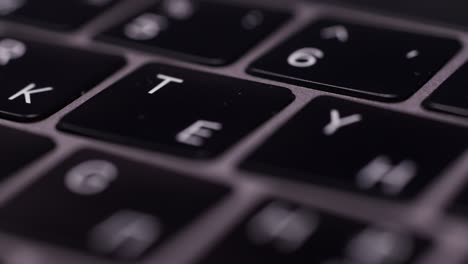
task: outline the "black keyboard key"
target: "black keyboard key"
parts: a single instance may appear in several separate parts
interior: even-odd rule
[[[293,94],[287,89],[198,72],[160,65],[147,65],[98,95],[64,118],[59,124],[60,129],[76,133],[167,152],[194,157],[211,157],[223,151],[288,105],[294,98]]]
[[[466,117],[468,117],[468,91],[465,90],[468,85],[468,64],[465,64],[436,90],[424,103],[426,107],[433,110],[445,112]]]
[[[311,88],[381,100],[396,101],[405,99],[419,89],[460,49],[460,45],[457,41],[426,36],[410,33],[367,27],[335,21],[321,21],[315,23],[274,49],[268,54],[250,66],[249,72],[254,75],[273,79]]]
[[[47,27],[58,30],[64,30],[75,29],[98,15],[118,1],[114,0],[39,0],[3,0],[0,6],[0,18],[8,19],[30,24]]]
[[[229,191],[225,187],[192,179],[105,154],[89,150],[82,150],[47,174],[0,210],[0,228],[8,232],[83,251],[95,255],[121,259],[132,259],[139,258],[156,246],[173,236],[208,208],[221,199]]]
[[[243,164],[244,168],[285,178],[333,186],[387,198],[409,198],[415,195],[444,169],[448,164],[456,159],[468,146],[467,131],[464,129],[410,116],[327,97],[322,97],[313,101],[291,120]]]
[[[0,155],[0,180],[1,180],[27,165],[43,155],[53,149],[54,143],[47,138],[16,130],[0,126],[0,145],[2,146],[1,151],[2,155]]]
[[[299,264],[321,263],[326,264],[377,263],[396,264],[409,264],[419,257],[428,242],[408,235],[376,227],[370,227],[364,224],[327,215],[316,211],[310,208],[281,201],[273,201],[259,208],[242,223],[201,262],[201,264],[216,264],[220,263],[233,264],[244,263],[248,264],[259,263],[280,264],[284,263]]]
[[[183,0],[165,0],[159,2],[149,9],[105,33],[102,38],[109,41],[157,52],[164,55],[171,55],[195,62],[212,65],[222,65],[230,63],[237,59],[255,45],[279,27],[288,18],[287,14],[281,12],[256,8],[244,7],[218,2]]]
[[[0,38],[0,81],[2,85],[0,92],[0,117],[21,121],[33,121],[45,118],[57,111],[96,85],[122,66],[124,62],[121,58],[84,51],[10,38]]]

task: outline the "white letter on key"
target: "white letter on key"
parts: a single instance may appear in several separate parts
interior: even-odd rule
[[[179,84],[184,82],[184,80],[169,76],[161,74],[159,74],[158,73],[157,78],[163,80],[161,83],[147,93],[152,94],[153,94],[170,83],[172,82],[179,83]]]
[[[325,135],[330,136],[334,135],[337,131],[343,127],[359,122],[362,120],[362,116],[358,114],[342,118],[341,119],[340,114],[338,110],[333,109],[331,112],[331,120],[329,124],[325,127],[323,131]]]
[[[207,121],[203,120],[199,120],[186,129],[181,132],[176,136],[176,140],[180,143],[199,147],[203,145],[204,143],[203,139],[209,139],[212,135],[212,131],[218,131],[222,130],[222,124],[215,122]]]
[[[33,84],[30,84],[26,87],[10,97],[9,96],[9,100],[13,100],[19,97],[24,96],[25,100],[27,104],[31,104],[31,95],[33,94],[45,92],[53,90],[53,87],[49,87],[41,88],[34,90],[36,88],[36,84],[32,83]]]

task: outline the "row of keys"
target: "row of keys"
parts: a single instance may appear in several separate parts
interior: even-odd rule
[[[195,157],[212,157],[219,154],[283,109],[294,100],[294,96],[286,89],[158,65],[147,65],[103,92],[64,118],[59,125],[60,129],[128,144],[149,147],[158,151],[163,151]],[[273,143],[279,151],[266,150],[272,160],[262,163],[279,165],[282,169],[292,168],[308,174],[332,175],[341,180],[350,170],[356,173],[367,166],[399,167],[405,164],[425,175],[424,179],[410,172],[405,178],[418,180],[414,187],[402,188],[401,192],[415,193],[440,172],[449,162],[448,157],[456,157],[465,147],[463,138],[452,136],[449,127],[441,126],[442,134],[430,126],[424,129],[419,124],[405,129],[397,116],[392,123],[381,117],[390,114],[371,109],[365,111],[368,115],[375,116],[374,120],[386,120],[371,126],[368,117],[363,118],[366,129],[357,131],[351,130],[348,138],[336,140],[318,149],[315,141],[324,136],[319,133],[323,128],[311,126],[305,128],[288,125],[290,132],[277,142],[285,141],[293,147],[294,139],[298,139],[293,154],[281,155],[285,147],[280,143]],[[79,96],[122,65],[122,60],[118,58],[65,48],[51,47],[47,45],[6,38],[0,41],[0,47],[5,47],[0,59],[3,65],[0,71],[0,78],[5,85],[0,94],[4,99],[0,107],[2,117],[23,121],[36,120],[51,114]],[[399,142],[392,142],[393,150],[389,149],[378,142],[371,144],[374,148],[365,154],[363,150],[360,155],[344,154],[343,148],[355,149],[360,146],[348,146],[344,143],[359,142],[353,137],[367,133],[378,141],[387,142],[385,128],[392,125],[398,121]],[[329,122],[345,123],[362,119],[363,111],[351,111],[336,109],[334,120],[329,119],[333,109],[324,109],[320,111],[312,110],[311,115],[320,115],[320,117],[305,117],[306,120],[325,120],[314,124],[322,127]],[[432,156],[435,162],[425,155],[427,142],[442,142],[433,138],[421,138],[417,134],[432,135],[429,131],[446,138],[454,139],[452,144],[445,144],[439,148],[445,152],[439,151],[441,158]],[[335,171],[329,162],[337,162],[334,152],[343,154],[341,171]],[[311,155],[321,157],[320,166],[308,166],[309,162],[303,158]],[[331,102],[323,104],[325,108],[336,104]],[[304,131],[304,138],[298,137],[298,131]],[[310,142],[315,147],[308,147],[302,142]],[[64,71],[63,65],[74,67]],[[48,61],[46,68],[39,63]],[[300,119],[297,123],[309,123]],[[419,131],[415,135],[407,131]],[[406,154],[402,148],[410,148]],[[64,59],[64,54],[73,60]],[[287,159],[279,162],[283,155]],[[24,77],[25,68],[29,75]],[[259,163],[254,160],[245,163]],[[317,153],[307,153],[317,149]],[[416,120],[409,124],[418,124]],[[323,144],[329,141],[319,140]],[[315,181],[317,177],[312,177],[311,181]],[[422,142],[417,147],[415,142]],[[262,102],[261,108],[257,102]]]
[[[402,100],[410,96],[425,84],[459,49],[459,43],[455,41],[382,29],[374,29],[361,26],[329,21],[321,21],[312,25],[285,42],[251,65],[248,70],[251,74],[300,85],[306,87],[384,100]],[[16,101],[0,104],[0,112],[4,113],[4,117],[24,121],[44,118],[77,97],[113,72],[122,64],[121,59],[98,54],[56,47],[5,37],[0,40],[0,73],[7,83],[11,83],[11,88],[2,90],[7,98]],[[262,39],[283,21],[287,15],[264,14],[259,11],[249,11],[242,8],[202,2],[194,7],[203,10],[184,18],[191,21],[180,21],[175,18],[175,23],[163,31],[161,26],[152,26],[160,29],[151,37],[145,37],[137,34],[148,34],[150,17],[162,19],[158,13],[168,12],[164,1],[154,7],[155,13],[146,13],[103,34],[101,38],[112,41],[162,50],[169,50],[186,58],[191,58],[203,63],[224,64],[241,56],[251,46]],[[218,12],[229,13],[238,22],[220,26],[206,28],[204,18],[217,16]],[[262,23],[253,28],[246,29],[239,26],[242,16],[255,17],[254,13],[260,16]],[[50,94],[55,93],[52,100],[43,100],[31,107],[31,95],[41,96],[45,93]],[[29,75],[26,80],[17,81],[25,72]],[[216,36],[220,39],[214,42],[209,36]],[[26,106],[19,102],[21,98],[25,99]],[[67,95],[62,87],[68,85]],[[185,34],[187,39],[180,37],[181,32]],[[37,67],[47,62],[47,67]],[[83,79],[82,69],[86,69]],[[78,58],[73,61],[65,58]],[[230,17],[224,13],[222,17]],[[223,32],[215,32],[221,28]]]
[[[212,157],[219,154],[283,109],[294,100],[294,96],[286,89],[157,65],[150,65],[142,68],[97,96],[64,118],[59,125],[59,129],[127,144],[131,144],[194,157]],[[325,176],[348,188],[362,187],[360,181],[342,176],[352,171],[360,180],[362,172],[373,181],[367,189],[376,192],[374,187],[383,185],[378,194],[397,196],[413,196],[452,161],[446,157],[457,157],[466,147],[458,129],[454,136],[448,127],[440,125],[444,133],[435,135],[439,126],[410,126],[419,122],[430,123],[414,119],[406,130],[398,120],[401,116],[383,124],[376,122],[371,126],[364,120],[368,129],[357,131],[357,135],[383,135],[370,137],[389,143],[382,128],[397,122],[401,135],[399,140],[387,145],[377,142],[358,155],[342,152],[341,147],[358,148],[362,145],[345,145],[350,142],[360,142],[354,139],[354,131],[341,143],[334,141],[319,148],[308,146],[301,142],[313,142],[324,135],[310,136],[324,128],[310,126],[306,129],[292,125],[285,127],[291,130],[278,140],[272,140],[275,149],[266,150],[267,155],[255,156],[244,163],[252,170],[263,170],[271,164],[273,173],[284,169],[293,168],[299,176],[290,177],[316,181],[318,177],[308,176],[317,174]],[[0,113],[3,117],[23,121],[37,120],[46,117],[75,99],[116,70],[124,63],[121,58],[9,38],[3,38],[0,42],[0,78],[5,85],[0,94],[4,98],[0,108]],[[318,120],[330,116],[328,135],[345,124],[360,122],[364,113],[351,113],[345,118],[341,109],[328,109],[318,118],[307,118],[307,120]],[[324,22],[318,28],[326,27],[319,37],[335,41],[338,46],[353,39],[346,28],[333,26]],[[434,158],[434,162],[424,154],[427,149],[426,142],[438,141],[442,136],[457,140],[439,147],[445,151],[439,152],[442,158]],[[303,68],[320,66],[318,58],[295,56],[294,51],[287,61],[291,67]],[[299,139],[293,155],[281,155],[280,150],[288,147],[282,145],[281,140],[292,146],[295,141],[287,138]],[[310,166],[309,161],[300,158],[309,155],[322,157],[321,166]],[[369,115],[376,116],[373,120],[384,120],[389,113],[377,114],[377,110],[371,109]],[[340,169],[333,169],[332,163],[336,162],[334,152],[343,154],[338,161],[344,166]],[[418,133],[412,134],[405,131],[419,131],[429,138],[418,137]],[[399,182],[387,182],[395,173]],[[356,27],[353,31],[363,36],[362,28]],[[310,131],[299,138],[297,131]],[[419,51],[411,54],[412,59],[419,57]],[[308,153],[314,148],[318,153]],[[420,174],[428,175],[421,180]],[[262,102],[262,107],[258,107],[258,102]],[[367,171],[377,171],[376,175]],[[346,155],[354,157],[349,160]]]
[[[221,153],[275,115],[294,100],[292,93],[287,89],[159,65],[149,65],[140,69],[100,94],[65,117],[59,124],[60,129],[85,135],[192,157],[213,157]],[[448,126],[439,125],[414,118],[405,128],[404,116],[386,118],[392,114],[385,112],[380,113],[375,109],[354,111],[336,109],[341,103],[330,102],[323,104],[324,109],[312,109],[310,115],[286,126],[290,131],[267,146],[266,155],[260,154],[246,162],[246,167],[255,170],[273,163],[273,174],[281,169],[293,169],[306,176],[291,177],[315,181],[319,178],[308,176],[317,174],[338,180],[338,184],[355,187],[354,178],[343,176],[353,171],[356,175],[366,168],[387,168],[382,175],[371,175],[375,182],[370,187],[380,184],[387,172],[400,172],[402,167],[407,168],[409,172],[399,177],[400,181],[395,195],[413,195],[439,173],[451,160],[447,157],[456,157],[464,150],[463,129],[452,129]],[[73,100],[115,71],[123,64],[123,60],[115,57],[9,38],[5,38],[0,41],[0,79],[4,84],[0,97],[4,98],[0,106],[0,115],[6,118],[22,121],[38,120],[53,113]],[[340,138],[318,133],[330,122],[329,135],[344,124],[361,122],[366,128],[352,125],[348,137]],[[427,142],[441,142],[441,138],[448,138],[451,144],[441,144],[439,153],[430,157],[426,156]],[[400,133],[396,141],[389,141],[385,126]],[[319,165],[312,165],[304,156],[320,157]],[[357,154],[347,153],[342,149],[358,149],[370,145]],[[375,139],[376,143],[362,142],[355,137]],[[319,127],[311,125],[305,120],[324,120],[313,123]],[[295,150],[285,155],[283,150],[289,148]],[[343,164],[339,169],[331,164],[336,162]],[[321,141],[322,146],[318,148],[315,140]],[[412,125],[421,122],[428,126]],[[420,174],[427,175],[421,180]],[[311,142],[309,147],[303,142]],[[328,140],[319,140],[322,136]],[[335,152],[341,155],[339,159]]]
[[[419,34],[362,26],[344,22],[327,20],[314,23],[273,49],[249,67],[248,72],[254,75],[307,87],[381,100],[394,101],[404,100],[418,90],[456,54],[460,48],[460,43],[454,40],[432,37]],[[225,6],[202,2],[185,8],[196,11],[174,15],[163,2],[102,34],[99,38],[110,42],[171,55],[195,62],[216,65],[225,64],[233,61],[284,22],[288,15],[271,11],[247,10],[240,7]],[[222,15],[215,26],[206,26],[208,21]],[[246,20],[252,23],[246,27]]]
[[[303,264],[308,263],[331,264],[406,264],[413,263],[427,247],[428,243],[424,240],[410,235],[376,227],[370,227],[365,224],[320,213],[308,207],[283,201],[274,200],[266,203],[255,210],[226,238],[205,258],[198,263],[205,264],[211,264],[224,263],[228,264],[247,263],[282,263]]]
[[[457,41],[380,28],[367,27],[340,21],[324,21],[315,23],[301,31],[252,64],[247,71],[251,74],[312,88],[382,100],[399,101],[407,98],[420,88],[461,48]],[[98,38],[106,41],[164,54],[199,63],[214,65],[224,65],[236,60],[286,22],[290,16],[287,12],[204,1],[182,0],[163,0],[101,34]],[[48,0],[50,4],[24,0],[7,0],[0,9],[9,18],[18,18],[52,24],[56,26],[76,26],[117,2],[109,0],[74,0],[70,3],[56,0]],[[55,6],[56,11],[48,7]]]
[[[378,29],[334,21],[321,21],[306,28],[251,65],[248,70],[251,74],[312,88],[382,100],[403,100],[419,89],[459,50],[460,44],[455,41],[383,29]],[[180,58],[207,64],[218,65],[230,63],[241,56],[250,48],[270,34],[287,20],[289,15],[283,12],[201,1],[181,0],[167,0],[159,2],[147,10],[103,33],[99,38],[108,41],[168,54],[172,54]],[[66,2],[51,0],[47,4],[26,0],[9,0],[0,2],[0,15],[6,18],[64,29],[77,27],[118,2],[111,0],[75,0]],[[75,68],[86,68],[98,60],[102,62],[101,57],[93,53],[97,60],[87,60],[82,65],[71,65],[60,59],[64,51],[50,53],[51,49],[37,44],[27,44],[28,56],[16,67],[10,66],[4,75],[14,79],[21,72],[36,73],[48,80],[54,80],[60,76],[65,76],[64,80],[74,80],[68,75],[78,72]],[[45,99],[47,106],[16,105],[0,105],[3,116],[22,121],[43,118],[87,90],[91,85],[69,81],[77,84],[66,94],[54,95],[54,103]],[[456,77],[445,85],[455,88],[442,88],[427,103],[428,108],[466,116],[468,107],[461,98],[466,97],[463,87],[464,77]],[[18,89],[18,94],[12,94],[11,98],[24,97],[30,105],[30,94],[47,92],[57,88],[46,82],[42,85],[36,75],[31,77],[31,81],[14,84],[4,91],[9,93]],[[5,68],[9,61],[25,55],[25,43],[5,38],[0,43],[0,64]],[[55,60],[49,67],[53,78],[27,66],[44,63],[45,57]],[[92,74],[106,76],[110,71],[96,72],[103,67],[94,67]],[[55,66],[69,69],[58,74],[52,70]],[[67,58],[77,53],[69,50]],[[47,54],[42,59],[34,54]],[[113,64],[104,60],[105,66]]]
[[[179,232],[194,220],[223,199],[230,190],[226,187],[158,169],[112,155],[91,150],[81,150],[62,162],[0,208],[0,229],[5,232],[71,248],[92,255],[115,259],[128,260],[142,258]],[[412,235],[379,227],[371,227],[362,223],[331,216],[301,205],[275,200],[264,204],[256,209],[199,263],[258,263],[266,260],[272,263],[312,263],[335,264],[339,263],[400,264],[414,263],[428,248],[428,242]],[[1,175],[8,175],[53,149],[53,143],[46,138],[0,127],[2,146],[16,155],[2,155]],[[466,192],[455,201],[452,211],[467,214],[468,202]],[[402,167],[386,173],[386,177],[402,175]],[[26,150],[17,146],[25,144],[31,146]]]
[[[321,21],[308,27],[280,45],[251,65],[247,71],[251,74],[311,88],[337,92],[382,100],[399,101],[407,98],[419,89],[443,66],[453,57],[460,48],[458,41],[409,33],[369,27],[335,21]],[[239,57],[251,46],[262,39],[285,20],[286,15],[256,11],[249,11],[239,8],[216,6],[206,3],[195,5],[199,11],[182,18],[175,18],[165,8],[164,4],[160,3],[145,13],[139,15],[104,33],[100,38],[111,42],[166,54],[172,54],[180,58],[206,64],[226,64]],[[224,19],[219,19],[220,23],[232,21],[221,27],[217,22],[216,27],[206,27],[207,21],[222,14]],[[255,27],[245,27],[244,21],[256,21],[260,23]]]
[[[159,150],[162,145],[172,142],[168,147],[181,153],[210,156],[218,154],[282,109],[293,100],[292,94],[285,89],[224,78],[160,66],[147,66],[133,74],[64,119],[60,126],[67,130],[79,130],[94,131],[99,135],[153,145]],[[124,63],[119,58],[64,48],[51,47],[47,45],[6,38],[0,41],[2,50],[0,58],[1,65],[0,78],[5,85],[0,94],[4,99],[0,107],[0,112],[3,117],[23,121],[40,119],[58,110],[114,71]],[[213,136],[211,131],[224,130],[221,137],[207,142],[203,139]],[[174,143],[182,144],[186,148],[172,147]],[[263,101],[263,107],[256,107],[259,101]],[[128,129],[126,133],[122,128],[123,122]],[[164,114],[167,110],[171,113],[171,117]],[[129,104],[124,108],[120,107],[122,103]],[[109,105],[105,110],[100,105]],[[74,59],[68,61],[64,55]],[[116,115],[119,119],[108,119]],[[47,62],[47,68],[40,64]],[[148,129],[149,123],[154,132]],[[84,119],[88,124],[81,124]],[[28,73],[25,79],[24,72]]]
[[[160,170],[115,156],[91,150],[81,150],[50,171],[0,209],[0,227],[2,231],[74,249],[91,255],[122,260],[133,260],[143,257],[169,239],[208,209],[221,200],[228,192],[228,188]],[[417,258],[428,243],[412,236],[379,228],[372,228],[362,223],[337,218],[320,213],[310,208],[281,201],[273,201],[265,204],[258,208],[222,243],[201,263],[259,263],[262,259],[274,263],[316,263],[346,263],[350,262],[376,264],[405,264]]]
[[[19,235],[83,251],[94,255],[125,260],[140,258],[152,249],[170,238],[208,209],[221,200],[230,191],[227,187],[197,180],[170,172],[155,169],[151,167],[106,154],[89,150],[82,150],[63,162],[0,209],[0,229],[5,232]]]
[[[467,148],[466,129],[438,123],[410,116],[331,98],[323,97],[313,101],[290,121],[242,164],[243,169],[314,183],[337,186],[369,194],[392,198],[410,198],[417,194]],[[60,121],[58,128],[68,132],[195,158],[206,158],[218,155],[258,127],[293,101],[294,96],[286,89],[159,65],[147,65],[99,94],[67,115]]]

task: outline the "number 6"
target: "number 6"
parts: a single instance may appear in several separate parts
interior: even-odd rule
[[[323,51],[319,49],[315,48],[305,48],[298,50],[291,54],[288,58],[288,63],[292,66],[300,68],[305,68],[313,66],[317,63],[318,59],[321,59],[325,56]]]

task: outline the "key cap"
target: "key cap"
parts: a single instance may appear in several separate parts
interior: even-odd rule
[[[115,85],[106,90],[65,117],[59,124],[59,129],[80,134],[151,149],[189,157],[200,158],[212,157],[219,154],[280,111],[294,99],[293,93],[286,89],[198,72],[160,65],[146,65]]]
[[[50,139],[43,137],[1,126],[0,127],[0,142],[2,154],[0,157],[0,180],[1,180],[34,161],[54,148],[54,144]]]
[[[280,45],[251,65],[248,71],[254,75],[310,88],[385,101],[399,101],[407,98],[420,88],[460,49],[460,45],[457,41],[426,36],[410,33],[373,28],[336,21],[328,21],[324,20],[313,24]]]
[[[170,55],[182,59],[204,64],[215,65],[223,65],[233,62],[255,45],[266,37],[286,21],[290,14],[261,8],[251,8],[234,5],[204,1],[180,0],[163,0],[144,12],[119,25],[105,33],[101,38],[107,41],[156,52],[163,55]]]
[[[392,199],[408,199],[416,195],[467,148],[466,129],[430,121],[406,115],[327,97],[320,97],[307,106],[243,163],[243,168],[278,177],[334,187],[369,195]]]
[[[438,111],[449,113],[466,117],[468,117],[468,103],[465,101],[468,100],[468,92],[466,91],[466,87],[468,84],[468,78],[465,77],[468,73],[468,64],[465,64],[436,90],[424,103],[427,108]]]
[[[26,122],[39,120],[49,116],[74,100],[103,80],[122,66],[124,62],[121,58],[107,55],[32,42],[14,38],[2,37],[0,41],[0,82],[3,86],[0,90],[0,116],[7,119]]]
[[[200,264],[211,264],[224,263],[228,264],[249,263],[283,263],[300,264],[311,263],[334,264],[369,263],[404,264],[411,263],[420,256],[423,249],[427,246],[427,242],[419,238],[415,238],[411,235],[395,232],[382,228],[369,226],[365,224],[328,215],[318,212],[310,208],[283,201],[270,201],[256,210],[219,244],[215,248]]]
[[[75,29],[92,19],[119,1],[115,0],[69,0],[65,1],[61,0],[43,0],[39,1],[35,0],[2,0],[0,4],[0,16],[5,19],[17,21],[24,23],[46,27],[57,30],[70,30]]]
[[[225,187],[197,180],[173,173],[152,168],[148,166],[92,150],[81,150],[63,162],[10,202],[0,210],[0,228],[11,233],[70,248],[97,256],[126,260],[141,258],[147,253],[174,235],[224,196],[229,190]]]

